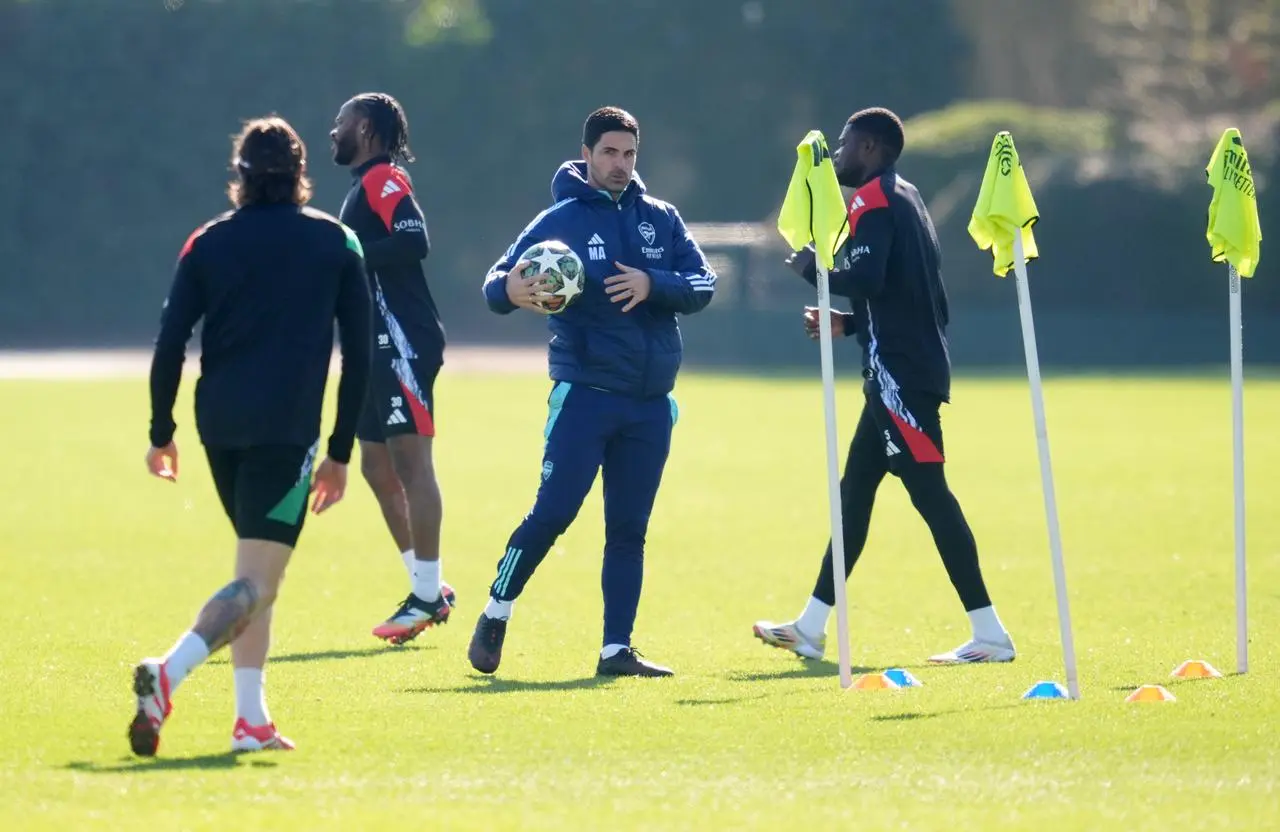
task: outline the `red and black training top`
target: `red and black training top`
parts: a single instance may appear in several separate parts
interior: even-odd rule
[[[348,463],[367,386],[371,356],[371,304],[358,238],[331,216],[311,208],[277,204],[244,207],[221,215],[197,229],[181,249],[173,282],[163,309],[150,372],[151,408],[150,442],[161,448],[174,438],[173,411],[188,342],[197,322],[201,321],[201,375],[195,390],[196,425],[202,442],[209,447],[246,448],[274,445],[311,446],[319,438],[324,394],[332,354],[336,319],[342,359],[335,424],[328,443],[328,455],[338,462]]]
[[[407,172],[392,163],[388,156],[378,156],[352,170],[354,181],[341,207],[340,220],[358,234],[364,249],[366,267],[374,300],[376,334],[389,336],[405,358],[419,358],[442,363],[446,335],[426,280],[422,263],[429,253],[429,238],[425,219]]]
[[[877,382],[886,391],[904,390],[933,395],[946,402],[950,396],[951,369],[946,331],[949,321],[949,304],[941,273],[941,252],[936,231],[919,191],[890,168],[873,177],[849,198],[849,237],[835,256],[835,268],[828,273],[830,294],[851,299],[853,314],[845,319],[846,334],[853,333],[862,347],[864,376]],[[811,247],[802,276],[811,283],[817,283]]]

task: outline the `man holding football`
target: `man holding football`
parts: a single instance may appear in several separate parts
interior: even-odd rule
[[[611,106],[594,111],[584,124],[581,160],[562,163],[552,180],[553,205],[534,218],[485,278],[484,293],[491,310],[502,315],[521,308],[547,314],[552,337],[548,349],[551,388],[540,485],[533,508],[510,537],[468,649],[470,662],[482,674],[497,671],[514,602],[554,542],[571,524],[602,468],[606,533],[603,564],[604,634],[596,674],[606,676],[670,676],[672,671],[643,659],[630,643],[641,592],[645,538],[678,412],[671,394],[682,358],[681,338],[675,316],[705,309],[714,294],[716,277],[674,206],[649,196],[635,169],[639,125],[629,113]],[[566,244],[586,266],[583,293],[551,307],[547,273],[524,275],[531,263],[520,256],[534,246],[551,240]]]

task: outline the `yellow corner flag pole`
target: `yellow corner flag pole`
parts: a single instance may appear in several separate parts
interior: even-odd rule
[[[808,133],[797,147],[797,162],[778,218],[778,230],[795,252],[813,243],[816,263],[822,374],[826,431],[829,502],[840,686],[845,690],[852,687],[846,592],[846,578],[842,515],[840,497],[832,338],[828,273],[834,264],[834,254],[847,236],[847,215],[826,141],[822,133],[815,130]]]
[[[977,201],[967,230],[981,250],[991,249],[994,257],[993,271],[998,276],[1005,277],[1011,267],[1014,271],[1038,448],[1068,694],[1072,700],[1080,699],[1080,695],[1058,515],[1047,432],[1043,393],[1026,268],[1026,262],[1039,256],[1031,227],[1040,219],[1011,134],[1006,131],[995,135]]]
[[[1206,168],[1208,180],[1214,191],[1208,212],[1207,236],[1213,262],[1228,262],[1230,350],[1230,369],[1232,386],[1235,553],[1235,578],[1237,625],[1237,671],[1246,674],[1248,666],[1243,421],[1243,359],[1242,340],[1241,279],[1253,276],[1260,257],[1261,234],[1253,178],[1240,132],[1235,128],[1227,128],[1221,137]]]

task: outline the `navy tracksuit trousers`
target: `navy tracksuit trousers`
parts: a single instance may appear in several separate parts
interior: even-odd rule
[[[503,602],[516,599],[555,541],[573,522],[602,468],[606,533],[602,572],[604,604],[604,644],[629,645],[641,594],[645,536],[670,446],[671,432],[677,417],[675,401],[669,396],[638,399],[583,385],[557,382],[550,393],[541,482],[533,508],[510,538],[489,594]]]

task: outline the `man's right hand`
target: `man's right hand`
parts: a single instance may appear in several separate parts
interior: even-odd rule
[[[805,331],[809,338],[815,340],[820,338],[819,307],[805,307],[803,314]],[[843,314],[833,308],[830,312],[831,329],[833,339],[845,336]]]
[[[521,277],[521,272],[530,265],[530,261],[520,261],[514,265],[505,278],[507,297],[514,306],[537,312],[543,311],[536,302],[539,295],[546,293],[549,287],[544,272],[528,277]]]
[[[150,447],[145,456],[146,463],[149,471],[153,476],[173,482],[177,482],[178,466],[178,449],[172,440],[163,447]]]

